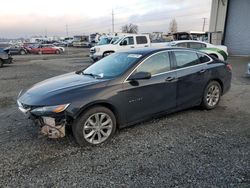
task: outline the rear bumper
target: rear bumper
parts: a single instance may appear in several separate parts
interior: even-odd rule
[[[230,75],[226,77],[225,81],[224,79],[223,87],[223,91],[222,95],[226,94],[230,89],[231,87],[232,73],[230,73]]]
[[[250,76],[250,63],[248,63],[247,68],[247,75]]]

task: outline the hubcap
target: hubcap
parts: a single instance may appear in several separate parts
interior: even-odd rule
[[[108,114],[104,113],[95,113],[88,118],[84,125],[83,129],[83,133],[85,140],[92,144],[99,144],[105,141],[110,135],[112,131],[113,125],[112,119],[111,118]]]
[[[218,86],[217,85],[213,85],[209,87],[207,94],[206,101],[207,99],[207,104],[212,107],[216,105],[218,103],[220,95],[220,90]]]

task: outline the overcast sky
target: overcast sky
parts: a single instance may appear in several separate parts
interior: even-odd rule
[[[207,17],[206,31],[208,27],[211,5],[211,0],[72,0],[68,1],[56,0],[44,0],[40,1],[32,0],[13,0],[9,1],[5,0],[0,2],[0,38],[6,37],[10,38],[23,37],[29,37],[33,35],[44,35],[47,33],[48,36],[66,36],[66,24],[68,24],[69,35],[82,34],[86,34],[96,32],[106,32],[111,31],[111,19],[112,7],[114,11],[115,29],[116,33],[121,30],[121,26],[127,23],[133,23],[139,25],[139,32],[150,32],[157,31],[168,32],[170,19],[175,18],[178,24],[178,31],[188,31],[190,30],[201,31],[203,22],[202,18]]]

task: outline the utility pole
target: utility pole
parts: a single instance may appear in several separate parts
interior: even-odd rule
[[[114,12],[112,8],[112,33],[114,33]]]
[[[201,18],[203,19],[203,24],[202,31],[206,30],[205,29],[206,19],[208,18],[203,17],[205,18]]]
[[[66,36],[68,37],[69,32],[68,31],[68,24],[66,24]]]
[[[47,37],[47,28],[45,28],[45,37]]]

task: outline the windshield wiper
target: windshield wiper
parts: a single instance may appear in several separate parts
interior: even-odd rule
[[[82,72],[83,75],[87,75],[95,78],[103,78],[99,75],[98,75],[91,73],[86,73]]]

